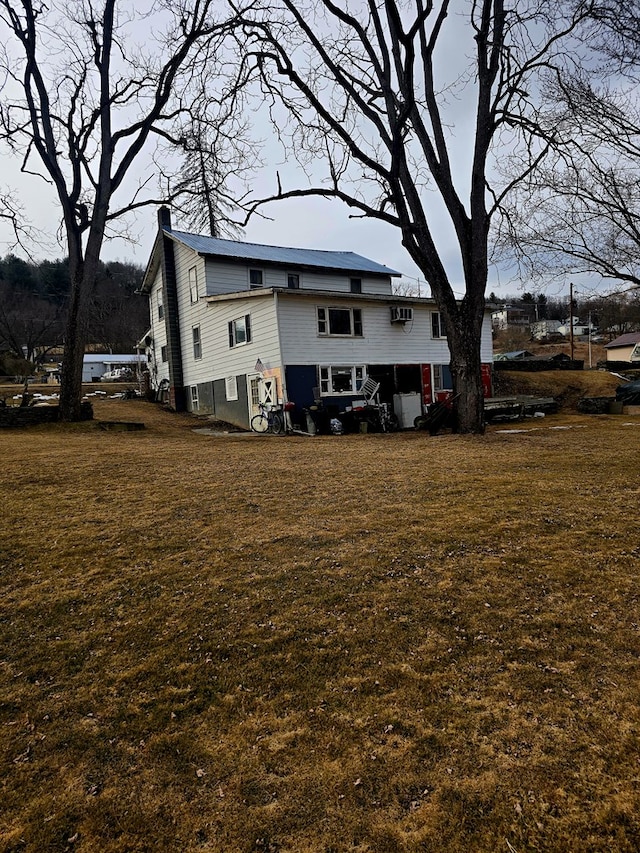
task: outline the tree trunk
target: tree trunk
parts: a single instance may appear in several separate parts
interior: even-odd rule
[[[481,292],[473,304],[467,295],[458,305],[452,300],[444,300],[439,305],[446,333],[450,356],[450,363],[455,401],[456,431],[462,433],[483,434],[485,429],[484,414],[484,393],[481,362],[481,339],[484,316],[484,299]]]
[[[86,329],[84,305],[86,301],[85,294],[86,286],[82,267],[71,274],[71,285],[65,331],[63,362],[60,392],[60,419],[68,422],[79,421],[81,416],[83,359],[86,341]]]
[[[456,431],[460,433],[469,433],[480,434],[484,433],[484,398],[480,352],[478,344],[473,335],[468,334],[468,330],[462,329],[459,334],[453,334],[449,339],[449,345],[451,357],[450,365],[452,376],[455,399]]]

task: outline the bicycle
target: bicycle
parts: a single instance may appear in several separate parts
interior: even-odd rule
[[[259,405],[260,412],[253,417],[250,423],[252,431],[259,433],[265,433],[269,432],[275,435],[279,435],[284,433],[285,429],[283,417],[279,412],[270,410],[265,404],[261,403]]]

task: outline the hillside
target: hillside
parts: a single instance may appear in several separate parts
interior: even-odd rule
[[[584,397],[595,397],[614,396],[616,387],[622,383],[620,377],[607,371],[598,370],[568,371],[557,370],[528,373],[521,371],[495,371],[494,376],[494,394],[499,397],[514,394],[524,394],[543,397],[554,397],[564,410],[575,410],[579,400]]]

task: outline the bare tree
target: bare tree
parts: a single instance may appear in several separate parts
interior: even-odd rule
[[[17,290],[6,283],[0,281],[0,348],[37,365],[41,363],[48,352],[59,344],[62,328],[61,311],[56,305],[32,293],[22,290]]]
[[[497,247],[506,255],[510,249],[527,276],[574,275],[585,273],[640,286],[640,100],[637,87],[640,70],[640,0],[613,0],[605,4],[597,4],[581,37],[589,42],[592,59],[590,67],[575,68],[565,65],[561,73],[547,73],[540,121],[554,137],[553,156],[514,191],[506,208],[504,227]],[[507,175],[519,167],[506,158],[503,169]]]
[[[0,220],[8,224],[12,237],[8,246],[9,250],[22,249],[29,257],[31,254],[31,248],[36,241],[36,234],[26,218],[24,210],[10,190],[5,189],[0,192]]]
[[[149,15],[136,14],[132,5],[109,0],[96,4],[89,0],[69,0],[61,5],[33,0],[0,0],[0,29],[5,50],[0,69],[7,80],[0,112],[0,138],[22,155],[22,170],[40,173],[54,188],[62,211],[62,227],[69,259],[70,288],[60,402],[62,419],[74,420],[80,417],[82,365],[86,334],[87,303],[96,278],[103,243],[120,218],[143,205],[170,200],[145,195],[147,178],[128,192],[135,172],[141,170],[150,142],[155,138],[171,139],[171,128],[194,111],[191,86],[199,80],[199,74],[219,67],[216,54],[232,22],[214,19],[214,0],[182,0],[153,3]],[[153,51],[146,50],[145,43],[153,43]]]
[[[258,161],[256,142],[250,140],[250,130],[246,121],[237,119],[242,111],[238,101],[243,88],[243,79],[235,79],[232,90],[222,106],[219,99],[210,104],[206,93],[207,81],[203,78],[201,82],[201,94],[198,99],[199,111],[184,124],[182,132],[171,137],[170,145],[182,153],[182,164],[179,171],[167,171],[161,158],[157,158],[156,163],[168,197],[173,199],[173,209],[189,227],[199,232],[205,232],[215,237],[240,237],[243,229],[235,218],[243,205],[244,185]],[[210,122],[207,117],[213,113],[216,121]]]
[[[473,0],[455,8],[449,0],[363,0],[359,3],[331,0],[307,4],[292,0],[253,5],[251,14],[244,14],[246,49],[259,77],[262,96],[270,102],[281,138],[287,141],[312,173],[322,157],[328,173],[305,187],[289,190],[279,185],[267,201],[313,195],[342,199],[361,216],[377,218],[401,230],[404,246],[429,285],[441,313],[448,340],[455,391],[459,394],[457,424],[462,433],[484,430],[480,346],[488,271],[488,243],[491,224],[512,184],[536,168],[549,144],[538,124],[534,104],[542,71],[556,62],[563,51],[577,48],[570,35],[589,13],[590,3],[548,4],[525,0],[509,7],[501,0]],[[491,185],[493,159],[522,145],[524,152],[519,178]],[[452,261],[441,239],[443,222],[455,240],[458,255]],[[459,302],[454,295],[462,279],[465,293]],[[284,123],[280,105],[287,107]]]

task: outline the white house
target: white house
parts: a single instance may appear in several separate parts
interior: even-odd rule
[[[580,337],[589,335],[590,330],[590,326],[581,321],[576,317],[572,317],[571,320],[567,319],[557,328],[557,333],[565,337],[569,337],[571,333],[571,321],[573,324],[573,335]],[[596,330],[595,326],[591,324],[591,333],[593,334]]]
[[[491,320],[493,328],[498,331],[505,330],[509,328],[518,327],[522,328],[527,326],[531,323],[534,307],[515,307],[510,305],[506,305],[491,312]]]
[[[317,403],[333,413],[342,412],[362,396],[358,390],[367,375],[380,383],[380,400],[405,407],[412,400],[418,412],[451,389],[448,346],[433,299],[393,296],[391,280],[400,273],[351,252],[311,250],[260,245],[173,231],[168,208],[160,208],[158,233],[141,288],[149,296],[151,329],[146,341],[152,387],[176,408],[206,414],[246,427],[261,402],[287,405],[293,423],[304,424],[304,410]],[[490,313],[486,314],[482,337],[482,357],[486,394],[490,395],[492,352]]]
[[[531,336],[536,340],[543,340],[551,336],[560,334],[559,330],[561,326],[561,322],[556,319],[542,319],[531,324],[530,328]]]
[[[131,370],[134,375],[138,374],[146,367],[145,356],[138,354],[85,354],[83,358],[83,365],[82,382],[87,383],[100,380],[101,376],[107,372],[119,368],[127,368]]]

